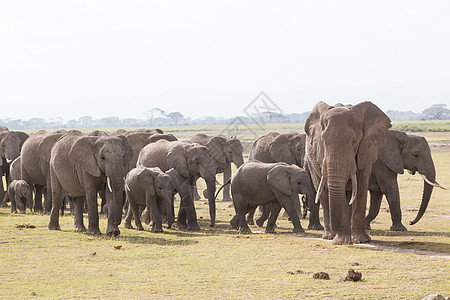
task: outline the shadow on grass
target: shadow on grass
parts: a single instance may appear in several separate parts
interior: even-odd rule
[[[99,236],[96,236],[96,238],[106,240],[121,241],[125,241],[134,244],[150,244],[168,246],[186,246],[196,244],[198,243],[198,241],[185,239],[181,240],[176,240],[166,239],[162,237],[153,237],[133,236],[125,236],[121,235],[117,237],[114,237],[103,235]]]
[[[369,235],[380,236],[439,236],[450,237],[450,232],[433,232],[413,231],[400,231],[380,230],[368,230]]]
[[[374,246],[373,250],[390,250],[400,252],[404,252],[422,255],[433,256],[443,256],[450,257],[450,249],[447,243],[426,242],[406,241],[386,241],[374,240],[368,244]]]

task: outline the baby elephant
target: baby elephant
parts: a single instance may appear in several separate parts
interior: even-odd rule
[[[295,165],[291,165],[284,163],[265,163],[257,161],[250,161],[241,166],[234,174],[231,180],[231,190],[236,214],[230,222],[231,226],[235,229],[239,228],[242,233],[251,233],[245,217],[248,212],[260,205],[272,203],[269,220],[265,232],[268,233],[275,233],[274,226],[282,206],[286,211],[294,226],[293,232],[295,233],[304,231],[300,223],[294,204],[297,194],[306,194],[307,197],[313,197],[314,190],[311,185],[307,172],[303,169]]]
[[[146,206],[150,211],[153,223],[151,232],[163,232],[161,212],[164,210],[167,211],[168,221],[168,228],[170,228],[174,221],[173,206],[173,199],[175,184],[172,183],[172,179],[170,172],[176,171],[171,169],[165,173],[158,168],[149,168],[142,166],[138,166],[130,171],[127,175],[125,180],[126,190],[126,194],[130,207],[128,211],[125,223],[131,227],[131,213],[132,211],[136,224],[137,230],[144,230],[140,218],[140,211],[139,207]],[[164,209],[163,205],[167,206]]]
[[[4,203],[11,201],[11,213],[17,213],[17,207],[21,213],[25,213],[27,205],[31,209],[33,202],[32,194],[32,190],[30,186],[26,181],[22,180],[13,180],[8,186],[7,192],[5,195],[4,200],[3,198]]]

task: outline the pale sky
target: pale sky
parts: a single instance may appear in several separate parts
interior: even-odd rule
[[[450,106],[450,1],[261,1],[186,1],[96,1],[8,1],[0,0],[0,118],[25,119],[62,117],[65,121],[87,115],[98,118],[111,116],[145,118],[143,112],[156,106],[168,112],[178,111],[189,117],[213,116],[231,117],[244,114],[243,110],[262,90],[286,113],[300,113],[310,110],[319,99],[333,105],[338,102],[355,104],[368,99],[384,110],[421,111],[432,104],[442,103]]]

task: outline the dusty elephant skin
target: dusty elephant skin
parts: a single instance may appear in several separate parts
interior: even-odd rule
[[[97,198],[97,193],[107,185],[108,219],[107,234],[116,236],[120,234],[118,226],[121,222],[124,199],[124,179],[129,162],[132,156],[132,149],[125,136],[109,137],[84,136],[80,131],[70,131],[64,135],[56,142],[51,151],[50,170],[52,189],[52,208],[48,228],[52,230],[59,230],[59,212],[64,196],[74,197],[74,207],[75,222],[74,226],[76,231],[86,231],[83,221],[83,199],[86,198],[88,210],[89,224],[87,232],[91,234],[100,234]]]
[[[17,213],[17,208],[22,213],[26,213],[26,206],[31,207],[32,199],[32,192],[31,188],[28,183],[23,180],[13,180],[8,186],[6,194],[3,200],[4,203],[11,201],[11,213]]]
[[[138,158],[137,166],[142,165],[146,167],[158,167],[163,171],[167,171],[173,167],[180,175],[179,187],[178,191],[181,197],[180,207],[177,219],[177,226],[180,228],[186,228],[189,230],[199,230],[200,228],[197,222],[197,218],[193,198],[193,191],[192,187],[198,177],[202,177],[207,182],[209,208],[211,221],[211,226],[214,226],[216,213],[214,196],[215,192],[215,184],[216,180],[213,159],[206,147],[199,144],[186,141],[176,141],[170,142],[166,140],[160,140],[144,147],[141,151]]]
[[[306,140],[306,158],[313,182],[317,192],[316,199],[320,200],[323,207],[325,229],[323,237],[327,239],[332,239],[335,244],[363,243],[371,240],[365,229],[364,223],[369,179],[372,169],[372,165],[377,159],[379,153],[383,147],[388,130],[391,126],[389,118],[376,106],[370,102],[363,102],[353,106],[345,106],[341,105],[331,106],[323,102],[319,102],[315,106],[308,117],[305,124]]]
[[[232,227],[239,230],[244,233],[251,233],[245,217],[248,212],[260,205],[271,203],[271,210],[270,215],[266,229],[266,233],[275,233],[274,226],[279,213],[283,206],[290,217],[294,227],[293,232],[302,232],[304,231],[300,223],[299,218],[294,206],[295,196],[299,193],[303,193],[309,195],[313,194],[313,189],[311,185],[306,171],[297,166],[284,163],[265,163],[257,161],[252,161],[244,164],[237,170],[231,179],[231,190],[236,214],[230,222]]]
[[[147,168],[143,166],[138,166],[130,171],[127,175],[125,181],[126,193],[130,206],[125,219],[124,224],[126,228],[131,228],[131,214],[133,214],[135,221],[137,230],[144,230],[140,218],[139,208],[145,206],[149,209],[153,223],[151,232],[163,232],[162,225],[162,210],[166,211],[168,218],[168,228],[170,228],[174,221],[174,214],[172,209],[175,186],[170,172],[177,172],[173,169],[169,170],[167,174],[161,171],[158,167],[154,168]],[[165,210],[163,208],[165,205]]]
[[[370,222],[375,219],[379,212],[382,198],[384,194],[388,202],[391,215],[392,223],[390,230],[397,231],[403,231],[407,228],[402,224],[402,220],[399,189],[397,179],[397,174],[403,174],[405,168],[413,175],[416,171],[424,177],[424,184],[422,198],[419,211],[415,220],[410,223],[412,225],[419,221],[425,212],[431,197],[431,194],[434,186],[442,187],[436,181],[436,172],[429,145],[425,138],[395,130],[389,130],[385,144],[380,154],[378,159],[373,166],[372,174],[369,181],[370,199],[370,207],[369,212],[365,219],[366,229],[370,229]]]
[[[227,182],[231,177],[231,163],[234,163],[238,168],[244,163],[243,154],[243,147],[240,141],[235,138],[226,138],[222,136],[211,136],[204,134],[197,134],[189,140],[207,147],[214,161],[214,166],[216,173],[224,173],[223,179],[223,183]],[[230,188],[228,185],[223,188],[223,201],[231,201],[230,192]],[[195,191],[194,198],[199,199],[198,193]]]
[[[305,154],[306,134],[302,133],[294,132],[280,134],[276,132],[271,132],[258,138],[252,145],[249,155],[249,161],[255,160],[268,163],[283,162],[289,164],[293,164],[305,169],[305,161],[304,163]],[[310,212],[311,210],[309,221],[308,229],[313,230],[322,230],[324,229],[319,220],[319,205],[314,202],[315,193],[313,197],[307,198],[307,202]],[[267,207],[262,209],[262,215],[256,222],[260,227],[267,218],[269,207]],[[253,210],[248,213],[247,220],[247,224],[253,224],[253,219],[255,210]],[[297,199],[294,203],[298,215],[301,216],[301,210],[300,199]]]

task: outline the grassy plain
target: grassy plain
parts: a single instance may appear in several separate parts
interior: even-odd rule
[[[408,221],[413,219],[419,207],[423,183],[419,175],[399,175],[404,225],[408,228],[408,232],[389,232],[391,223],[387,203],[383,201],[381,212],[371,225],[372,247],[357,245],[334,246],[330,241],[322,240],[320,231],[308,231],[304,234],[291,234],[292,224],[280,216],[278,223],[278,234],[264,234],[261,228],[251,226],[254,234],[242,235],[231,229],[228,223],[234,213],[231,202],[217,201],[217,226],[209,229],[207,200],[200,200],[195,203],[201,228],[200,232],[187,232],[167,228],[163,234],[155,234],[148,231],[140,232],[122,228],[120,237],[92,236],[73,232],[73,216],[61,217],[61,231],[48,231],[47,226],[49,216],[39,214],[11,215],[8,208],[0,208],[0,299],[23,299],[32,298],[51,299],[94,298],[117,299],[160,298],[187,299],[316,299],[421,299],[427,295],[439,293],[450,297],[450,283],[448,275],[450,271],[450,192],[435,188],[427,212],[415,226],[408,225]],[[433,144],[432,153],[437,171],[437,181],[450,188],[450,132],[418,132],[423,135]],[[162,128],[180,138],[187,138],[198,131],[214,134],[224,131],[224,126],[215,128]],[[274,131],[302,130],[303,126],[268,125],[260,131],[255,129],[241,137],[250,143],[253,135]],[[362,273],[362,282],[349,282],[343,280],[350,267]],[[313,274],[322,271],[330,274],[330,280],[313,280]],[[106,229],[106,219],[102,218],[99,225],[103,233]],[[17,228],[23,224],[31,224],[37,228]],[[306,228],[308,223],[305,219],[301,224]]]

